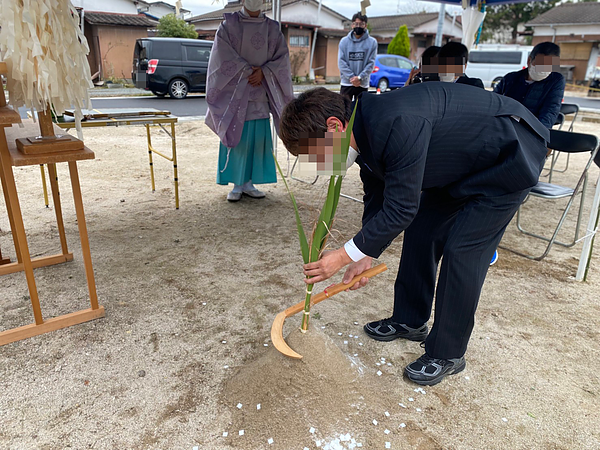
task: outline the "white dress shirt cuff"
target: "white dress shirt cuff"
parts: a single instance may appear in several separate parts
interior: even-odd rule
[[[349,257],[355,262],[359,261],[367,256],[361,251],[358,248],[355,244],[353,240],[354,239],[352,239],[345,243],[344,248]]]

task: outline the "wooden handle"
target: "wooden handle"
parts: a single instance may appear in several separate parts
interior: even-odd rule
[[[362,279],[363,277],[370,278],[387,270],[386,264],[382,263],[354,277],[348,284],[340,283],[334,285],[326,289],[322,292],[313,296],[311,299],[311,305],[316,304],[334,295],[347,289],[354,284]],[[284,312],[286,318],[291,316],[303,310],[304,308],[304,300],[286,309]]]

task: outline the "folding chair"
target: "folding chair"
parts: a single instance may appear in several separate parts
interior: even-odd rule
[[[553,150],[568,153],[581,153],[590,152],[590,157],[575,187],[571,188],[549,183],[539,182],[530,192],[524,203],[534,197],[555,200],[569,198],[568,202],[551,237],[547,237],[525,230],[521,224],[521,207],[517,212],[517,218],[516,223],[518,230],[525,234],[548,242],[546,249],[540,256],[535,256],[504,246],[500,247],[522,256],[535,260],[541,260],[547,256],[552,246],[556,244],[566,247],[571,247],[588,236],[579,239],[579,233],[587,184],[588,172],[593,161],[600,168],[600,157],[598,153],[599,141],[597,137],[592,135],[554,130],[550,130],[550,140],[549,147]],[[581,198],[573,241],[565,243],[557,240],[558,234],[564,223],[570,209],[580,191],[581,191]]]
[[[560,110],[559,117],[560,118],[561,113],[565,119],[563,122],[566,120],[566,115],[573,115],[571,122],[567,131],[569,132],[573,132],[573,127],[579,111],[579,104],[563,103]],[[557,172],[564,173],[568,169],[569,163],[569,159],[570,155],[568,153],[565,168],[561,170],[555,169],[556,163],[560,155],[558,151],[553,151],[551,157],[551,164],[548,175],[549,177],[548,182],[551,183],[552,181],[552,176],[553,172]],[[562,130],[563,124],[557,129]]]

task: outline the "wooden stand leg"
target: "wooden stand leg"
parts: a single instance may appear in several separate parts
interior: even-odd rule
[[[21,254],[18,241],[15,237],[16,235],[13,210],[12,209],[10,199],[8,195],[8,190],[3,170],[0,170],[0,177],[5,200],[6,207],[12,234],[15,251],[17,256],[17,260],[20,264],[22,262],[21,258]],[[4,129],[2,129],[2,133],[4,136]]]
[[[76,213],[80,237],[86,276],[90,295],[91,309],[95,310],[99,309],[92,263],[91,255],[82,199],[77,166],[77,162],[69,162],[69,168],[73,193]]]
[[[56,167],[56,164],[48,164],[48,168],[49,174],[52,193],[53,202],[56,216],[58,231],[59,233],[62,251],[63,254],[68,254],[68,250],[61,206],[60,195],[58,184],[58,179]]]
[[[175,193],[176,209],[179,209],[179,193],[178,172],[177,159],[176,148],[175,125],[174,123],[171,123],[171,129],[172,151],[172,156],[174,175],[174,183]]]
[[[43,194],[46,208],[50,207],[49,206],[48,193],[46,181],[44,166],[44,164],[40,164],[41,176],[42,180]]]
[[[0,137],[0,165],[2,173],[3,187],[8,197],[7,205],[11,204],[9,213],[13,216],[12,224],[14,225],[13,234],[13,238],[15,241],[15,247],[19,249],[19,256],[22,261],[25,273],[36,325],[43,324],[43,319],[29,251],[19,202],[8,148],[6,144],[6,136],[3,128],[1,128]]]
[[[153,162],[152,147],[151,142],[150,127],[147,123],[146,125],[147,137],[148,149],[149,161],[151,180],[152,192],[155,192],[155,179],[154,175]]]
[[[4,257],[3,258],[2,253],[0,248],[0,265],[2,265],[10,263],[10,259],[6,257]]]

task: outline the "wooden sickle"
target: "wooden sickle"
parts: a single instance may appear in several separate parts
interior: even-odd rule
[[[285,319],[303,310],[306,302],[302,301],[288,308],[276,316],[272,325],[271,332],[271,339],[274,346],[278,351],[287,356],[296,359],[300,359],[303,357],[288,346],[283,337],[283,327]],[[365,277],[370,278],[387,270],[386,264],[382,263],[354,277],[348,284],[340,283],[334,285],[317,294],[311,298],[311,306],[312,306],[334,295],[347,289]]]

